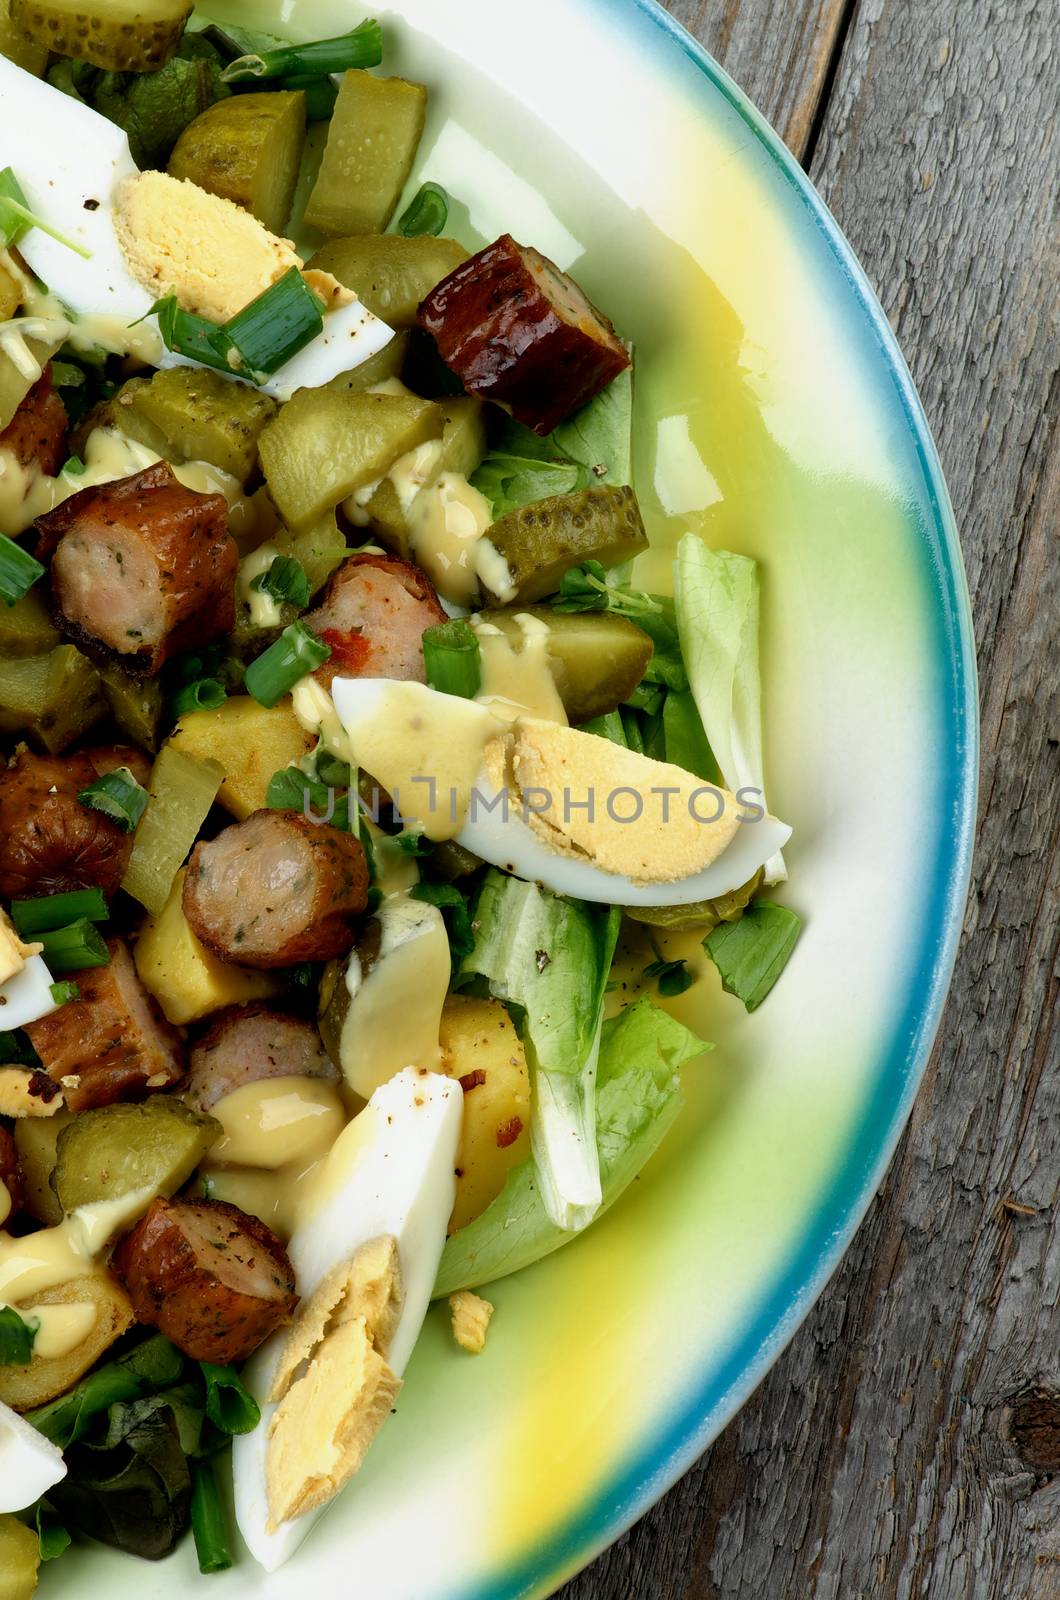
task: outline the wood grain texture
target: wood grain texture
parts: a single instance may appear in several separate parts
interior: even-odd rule
[[[1060,437],[1056,412],[1060,342],[1056,320],[1057,0],[859,0],[818,129],[812,172],[874,282],[908,359],[935,432],[958,515],[974,607],[982,689],[983,762],[977,858],[964,938],[944,1026],[910,1125],[883,1189],[824,1298],[758,1392],[689,1476],[615,1548],[562,1592],[571,1600],[1060,1600],[1060,570]],[[737,9],[746,54],[773,32],[771,0],[748,0]]]
[[[704,44],[757,105],[801,160],[808,148],[836,49],[852,0],[724,0],[669,0],[668,9]]]

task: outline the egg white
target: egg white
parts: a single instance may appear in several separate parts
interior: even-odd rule
[[[4,1403],[0,1401],[0,1514],[15,1513],[31,1506],[65,1476],[67,1471],[61,1452],[26,1420]]]
[[[483,771],[479,773],[469,813],[455,841],[487,862],[528,881],[537,882],[554,891],[586,901],[634,908],[684,905],[717,897],[740,888],[788,841],[792,829],[772,816],[741,825],[727,848],[707,868],[677,880],[642,883],[552,850],[524,821],[515,795],[505,809],[496,787]],[[388,703],[396,686],[389,680],[336,678],[331,686],[335,707],[356,753],[359,732],[389,715]],[[425,716],[437,701],[437,714],[459,719],[463,707],[469,716],[482,717],[482,706],[420,687]],[[386,774],[370,774],[386,786]]]
[[[48,1015],[58,1007],[51,993],[52,975],[42,957],[38,955],[27,958],[24,966],[0,987],[0,1024],[6,1032],[21,1028]]]
[[[427,1311],[455,1198],[455,1165],[462,1125],[463,1095],[458,1083],[440,1075],[405,1069],[374,1093],[367,1107],[345,1130],[329,1155],[323,1181],[327,1198],[319,1210],[296,1229],[288,1247],[300,1296],[308,1299],[336,1266],[351,1259],[361,1245],[383,1234],[398,1239],[404,1305],[385,1359],[398,1377],[408,1362]],[[323,1512],[311,1512],[269,1531],[266,1468],[269,1428],[277,1406],[265,1403],[285,1342],[282,1330],[265,1342],[243,1369],[242,1380],[262,1405],[262,1419],[256,1430],[233,1441],[233,1475],[237,1526],[251,1554],[268,1571],[274,1571],[293,1555]]]

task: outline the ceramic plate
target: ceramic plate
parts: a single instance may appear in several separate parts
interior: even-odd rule
[[[576,1243],[490,1292],[497,1310],[486,1353],[470,1359],[452,1345],[443,1306],[431,1312],[399,1405],[360,1476],[288,1567],[268,1578],[246,1557],[227,1575],[199,1580],[190,1543],[157,1569],[95,1549],[65,1559],[43,1589],[133,1600],[207,1592],[217,1600],[360,1595],[372,1600],[502,1600],[549,1594],[631,1522],[703,1451],[762,1377],[822,1289],[874,1192],[909,1110],[939,1018],[965,902],[974,804],[975,680],[966,591],[947,493],[917,398],[883,315],[835,224],[780,141],[715,64],[649,0],[405,0],[384,18],[389,69],[430,85],[431,114],[410,190],[430,176],[459,199],[452,229],[471,247],[509,230],[569,269],[637,347],[637,482],[655,550],[643,578],[662,582],[675,539],[691,527],[713,544],[752,554],[763,567],[767,785],[775,811],[796,826],[784,899],[806,917],[806,931],[780,985],[752,1018],[721,989],[694,940],[686,941],[703,977],[674,1010],[718,1047],[685,1071],[687,1110],[651,1166],[610,1214]],[[234,0],[211,14],[306,38],[336,33],[364,14],[341,0]]]

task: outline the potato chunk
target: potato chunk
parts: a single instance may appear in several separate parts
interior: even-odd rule
[[[464,1093],[463,1135],[457,1161],[456,1200],[449,1229],[453,1233],[477,1217],[501,1191],[509,1171],[529,1155],[530,1087],[524,1051],[505,1007],[499,1001],[451,994],[443,1011],[440,1034],[443,1057],[442,1071],[461,1082]]]

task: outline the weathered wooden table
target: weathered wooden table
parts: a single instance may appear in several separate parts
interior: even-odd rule
[[[977,857],[962,949],[942,1032],[911,1122],[888,1178],[834,1281],[771,1375],[693,1471],[607,1555],[563,1591],[563,1600],[1060,1600],[1060,778],[1060,435],[1057,428],[1057,198],[1059,174],[1060,0],[668,0],[671,11],[699,37],[771,119],[811,174],[864,264],[896,331],[932,423],[953,498],[974,605],[982,693],[983,761]]]

